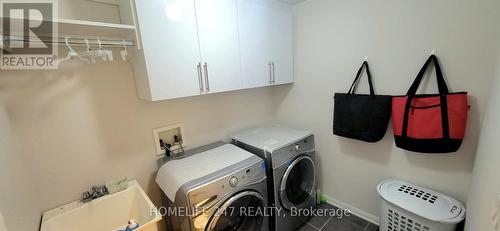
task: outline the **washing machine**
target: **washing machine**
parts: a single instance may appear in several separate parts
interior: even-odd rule
[[[283,231],[291,231],[302,225],[305,221],[316,203],[317,182],[316,177],[314,135],[310,132],[274,125],[270,126],[262,126],[241,132],[233,136],[233,143],[238,146],[257,155],[265,160],[266,164],[266,172],[268,180],[268,195],[270,208],[274,211],[270,222],[272,230]]]
[[[269,225],[268,218],[265,213],[268,206],[267,191],[267,178],[265,172],[265,163],[262,159],[232,144],[217,142],[187,152],[179,156],[167,157],[158,160],[159,168],[157,174],[156,181],[161,189],[165,207],[163,211],[159,210],[166,218],[168,230],[183,231],[269,231]]]

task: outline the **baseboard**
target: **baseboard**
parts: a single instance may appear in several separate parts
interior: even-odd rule
[[[379,217],[364,211],[349,204],[334,198],[326,195],[322,195],[322,198],[325,198],[327,203],[328,203],[342,209],[348,209],[353,214],[370,222],[374,224],[379,225]]]

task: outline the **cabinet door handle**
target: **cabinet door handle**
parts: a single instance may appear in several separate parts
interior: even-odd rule
[[[274,85],[275,81],[275,66],[273,61],[272,63],[272,82]]]
[[[199,81],[200,92],[203,93],[203,82],[202,77],[201,62],[199,62],[197,66],[198,75]]]
[[[272,84],[273,82],[273,78],[272,63],[270,62],[268,63],[269,71],[269,84]]]
[[[207,62],[205,62],[204,67],[205,76],[206,86],[206,91],[208,92],[210,91],[209,84],[209,80],[208,67]]]

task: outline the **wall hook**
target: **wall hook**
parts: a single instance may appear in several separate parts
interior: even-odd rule
[[[368,56],[365,56],[364,59],[364,61],[368,61]]]
[[[436,49],[432,49],[430,53],[430,55],[436,55],[437,52]]]

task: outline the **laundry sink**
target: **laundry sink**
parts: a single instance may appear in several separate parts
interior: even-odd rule
[[[44,212],[42,220],[41,231],[87,231],[91,230],[100,231],[114,231],[124,229],[130,219],[134,219],[140,226],[137,231],[158,231],[158,223],[161,219],[154,205],[137,182],[134,180],[129,182],[126,190],[110,195],[105,196],[86,203],[78,201]]]

